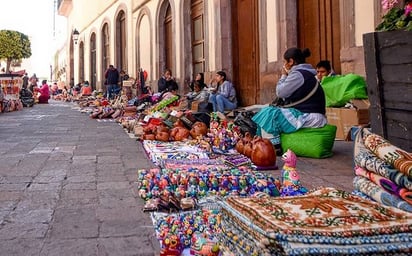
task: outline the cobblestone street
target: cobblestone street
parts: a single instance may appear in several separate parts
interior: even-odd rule
[[[52,101],[47,105],[39,105],[19,111],[0,114],[0,255],[156,255],[158,243],[154,236],[154,231],[148,214],[141,213],[142,201],[133,193],[133,186],[137,176],[137,167],[146,168],[151,166],[139,144],[128,136],[117,123],[101,123],[76,110],[72,110],[73,104]]]

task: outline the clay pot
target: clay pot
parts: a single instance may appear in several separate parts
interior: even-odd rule
[[[252,143],[253,138],[252,138],[250,133],[248,132],[246,132],[244,137],[242,138],[243,146],[243,151],[242,153],[246,156],[250,158],[251,157],[253,144]]]
[[[194,123],[191,130],[190,129],[190,134],[193,139],[195,139],[200,136],[202,137],[206,135],[208,131],[207,125],[204,123],[199,121]]]
[[[251,156],[251,160],[255,165],[260,166],[274,166],[276,163],[276,154],[273,145],[270,141],[269,139],[262,138],[258,136],[255,136],[254,140],[253,138],[253,143]]]
[[[190,134],[190,132],[187,128],[181,127],[173,127],[170,133],[170,139],[173,141],[181,141],[188,138]]]
[[[243,150],[243,154],[249,158],[251,158],[252,153],[253,149],[253,146],[251,141],[247,142],[246,141],[246,144],[244,144]]]
[[[163,125],[160,125],[156,127],[156,133],[162,132],[166,132],[169,133],[170,131],[170,130],[167,126]]]
[[[160,131],[160,132],[158,131],[155,136],[156,140],[161,141],[165,141],[165,142],[169,141],[169,133],[165,131]]]
[[[143,136],[143,140],[155,140],[156,139],[154,134],[144,134]]]
[[[243,139],[239,139],[235,146],[236,151],[242,154],[243,154],[244,150],[244,146]]]
[[[185,127],[184,123],[179,119],[177,120],[176,121],[175,123],[174,121],[173,127]]]

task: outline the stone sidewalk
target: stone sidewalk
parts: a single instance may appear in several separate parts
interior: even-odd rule
[[[158,255],[159,247],[149,215],[142,212],[143,202],[136,193],[137,169],[154,167],[147,158],[141,144],[132,138],[115,122],[99,122],[74,109],[75,104],[52,101],[46,105],[36,105],[32,108],[26,108],[21,111],[0,114],[0,255],[116,255]],[[298,167],[302,183],[307,187],[330,186],[351,191],[353,175],[352,166],[352,142],[336,142],[334,148],[335,155],[328,159],[314,159],[298,158]],[[277,170],[272,174],[279,175]]]
[[[133,191],[134,183],[137,178],[137,169],[154,166],[146,157],[141,145],[129,137],[117,123],[101,122],[91,119],[85,114],[73,109],[73,103],[52,102],[47,105],[36,105],[32,108],[26,108],[21,111],[0,114],[0,255],[116,255],[157,255],[159,244],[155,238],[151,220],[148,214],[141,211],[143,202]]]

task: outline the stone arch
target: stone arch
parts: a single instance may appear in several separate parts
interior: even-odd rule
[[[153,31],[151,28],[153,27],[153,23],[150,11],[147,7],[143,7],[140,12],[137,18],[135,33],[135,43],[136,51],[135,56],[136,62],[135,64],[137,69],[142,68],[147,71],[149,76],[148,81],[154,80],[153,71],[154,70],[153,63]],[[148,42],[149,50],[148,49],[149,55],[149,60],[143,61],[149,64],[147,68],[142,61],[141,50],[144,46],[141,43],[142,38],[141,29],[145,18],[147,18],[148,23],[148,28],[147,28],[149,33],[148,38],[149,38]]]

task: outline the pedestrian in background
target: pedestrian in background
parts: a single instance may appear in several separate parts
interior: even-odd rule
[[[106,81],[105,82],[107,87],[106,90],[106,98],[111,99],[113,99],[115,94],[119,92],[119,88],[118,84],[119,80],[120,77],[119,72],[113,65],[109,65],[109,67],[105,72],[105,77]]]
[[[34,92],[35,88],[37,88],[38,79],[35,73],[30,77],[29,81],[30,83],[30,91]]]
[[[22,87],[26,87],[24,88],[28,89],[29,82],[29,78],[27,73],[25,73],[22,79],[23,81]]]

